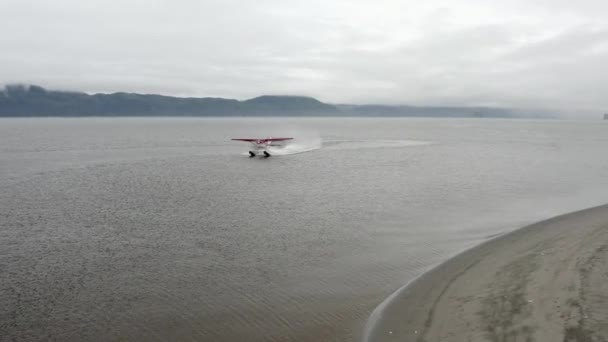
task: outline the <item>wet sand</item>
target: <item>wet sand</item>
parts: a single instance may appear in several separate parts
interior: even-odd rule
[[[529,226],[497,238],[460,254],[416,280],[396,293],[373,313],[366,332],[366,341],[607,341],[608,335],[608,206],[602,206],[561,216]]]

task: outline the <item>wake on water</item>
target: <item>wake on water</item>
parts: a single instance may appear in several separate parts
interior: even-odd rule
[[[378,139],[374,140],[337,140],[329,141],[325,142],[325,148],[330,149],[337,149],[342,150],[374,148],[390,148],[407,147],[429,145],[434,143],[429,141],[407,140],[401,139],[397,140],[391,139]]]
[[[294,142],[280,147],[274,146],[267,149],[270,154],[279,156],[282,155],[290,155],[307,152],[313,151],[321,148],[322,144],[320,138],[319,141],[311,142],[298,143]]]

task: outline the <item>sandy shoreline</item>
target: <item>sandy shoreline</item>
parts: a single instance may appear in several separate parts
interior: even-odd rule
[[[608,205],[560,216],[523,228],[468,250],[432,270],[395,294],[372,314],[365,335],[366,341],[607,341],[608,334]]]

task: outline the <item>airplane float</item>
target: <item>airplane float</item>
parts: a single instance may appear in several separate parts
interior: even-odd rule
[[[249,151],[250,158],[254,157],[258,155],[263,155],[266,159],[272,155],[268,151],[268,147],[283,146],[284,142],[289,140],[293,140],[293,138],[275,138],[269,137],[267,138],[235,138],[230,140],[249,142],[252,146],[252,150]]]

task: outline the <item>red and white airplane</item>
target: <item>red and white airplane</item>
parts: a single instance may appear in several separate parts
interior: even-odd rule
[[[293,138],[275,138],[269,137],[267,138],[235,138],[230,140],[239,141],[243,141],[248,142],[252,144],[252,148],[249,152],[250,157],[254,157],[262,152],[265,158],[272,156],[268,151],[268,147],[279,146],[283,146],[283,141],[293,140]]]

